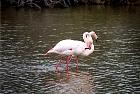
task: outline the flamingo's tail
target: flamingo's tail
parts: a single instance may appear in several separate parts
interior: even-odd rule
[[[45,56],[49,54],[49,53],[53,53],[54,52],[53,49],[48,50],[44,55],[45,55]]]

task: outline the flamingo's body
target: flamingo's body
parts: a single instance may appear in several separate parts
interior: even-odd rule
[[[84,42],[80,41],[67,39],[68,40],[63,40],[56,44],[56,46],[47,52],[47,54],[50,53],[56,53],[61,55],[65,55],[69,56],[67,55],[78,56],[87,56],[93,52],[94,50],[94,46],[92,43],[90,51],[89,49],[84,49],[88,47],[87,46]]]
[[[49,50],[46,54],[52,53],[56,53],[62,55],[66,55],[67,57],[67,61],[66,59],[67,63],[67,67],[66,67],[68,71],[68,64],[70,61],[72,56],[77,56],[76,63],[78,64],[78,56],[87,56],[91,54],[94,50],[93,40],[91,36],[94,35],[92,36],[96,39],[98,38],[95,32],[91,31],[93,32],[88,33],[90,32],[87,32],[83,33],[83,36],[84,42],[76,40],[71,40],[69,39],[63,40],[57,43],[53,48]],[[78,65],[75,67],[77,67],[78,70]]]

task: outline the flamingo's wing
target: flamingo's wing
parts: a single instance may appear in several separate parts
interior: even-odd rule
[[[81,52],[79,51],[82,51],[85,46],[85,43],[81,41],[73,40],[63,40],[58,43],[56,45],[53,49],[55,51],[60,54],[64,54],[69,55],[70,54],[77,53],[77,54]]]

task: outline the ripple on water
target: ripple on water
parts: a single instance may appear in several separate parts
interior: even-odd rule
[[[14,10],[13,8],[7,9],[3,11],[1,16],[2,20],[2,25],[0,26],[1,32],[0,40],[1,44],[0,51],[1,56],[0,65],[0,93],[5,94],[23,93],[26,94],[115,94],[140,94],[140,68],[139,63],[140,59],[139,52],[140,52],[139,47],[140,33],[139,24],[138,7],[113,8],[97,6],[91,7],[90,7],[74,9],[53,9],[49,10],[49,9],[37,12],[37,11],[25,9]],[[94,29],[97,34],[99,38],[98,42],[94,42],[95,46],[95,52],[88,57],[84,58],[80,58],[79,65],[79,71],[80,72],[76,73],[76,66],[73,60],[69,65],[69,76],[65,72],[65,62],[59,66],[60,73],[55,73],[55,65],[59,62],[58,57],[53,55],[49,55],[45,57],[41,54],[62,39],[66,39],[69,38],[78,40],[82,40],[82,33],[88,30],[92,30]],[[134,10],[134,12],[131,11]]]

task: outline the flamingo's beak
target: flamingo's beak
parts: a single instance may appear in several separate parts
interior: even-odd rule
[[[90,33],[91,37],[92,35],[93,37],[96,41],[97,42],[98,37],[94,31],[91,31]]]
[[[97,36],[96,43],[98,38]]]

